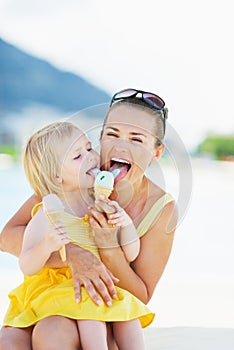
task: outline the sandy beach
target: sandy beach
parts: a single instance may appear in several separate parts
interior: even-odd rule
[[[149,328],[145,330],[145,341],[147,350],[234,350],[234,329],[228,328],[212,328],[190,327],[181,327],[159,328],[153,328],[149,327]]]

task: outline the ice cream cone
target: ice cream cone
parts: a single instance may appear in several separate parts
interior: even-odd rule
[[[64,212],[64,207],[60,199],[54,194],[49,194],[44,197],[43,198],[42,203],[43,201],[43,209],[49,220],[51,224],[53,224],[58,220],[60,215]],[[59,249],[59,253],[62,261],[65,262],[66,260],[66,250],[65,245]]]
[[[113,190],[113,188],[109,188],[101,186],[95,186],[94,189],[95,199],[98,200],[99,196],[102,195],[106,196],[108,198],[112,192]]]
[[[66,249],[65,245],[63,246],[59,249],[59,253],[62,261],[65,262],[66,260]]]
[[[113,191],[114,181],[114,176],[111,172],[105,171],[100,171],[97,175],[95,179],[94,186],[95,199],[98,200],[99,196],[102,195],[106,196],[108,198],[112,192]]]

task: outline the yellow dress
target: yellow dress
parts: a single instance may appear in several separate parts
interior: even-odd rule
[[[99,306],[94,303],[89,296],[84,287],[81,287],[81,302],[77,304],[74,294],[72,275],[69,267],[61,268],[44,268],[37,273],[31,276],[24,276],[24,282],[9,293],[10,303],[9,307],[3,322],[3,326],[22,327],[27,327],[36,323],[40,320],[53,315],[59,315],[73,319],[99,320],[108,322],[121,321],[126,321],[139,318],[142,327],[146,327],[153,321],[154,315],[147,306],[129,292],[121,288],[116,287],[118,299],[114,300],[111,307],[106,306],[104,302]],[[68,213],[64,212],[62,219],[67,226],[70,238],[75,243],[89,250],[99,257],[98,251],[92,235],[88,220],[76,217]],[[157,201],[146,216],[137,229],[140,237],[145,233],[157,214],[169,201],[174,200],[171,196],[166,194],[164,200]]]

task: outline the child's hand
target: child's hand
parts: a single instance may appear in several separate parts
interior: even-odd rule
[[[104,195],[100,195],[98,200],[95,200],[95,207],[99,212],[106,213],[108,215],[116,212],[116,207],[111,205],[112,202],[114,203],[118,203],[117,202],[111,201],[105,196]]]
[[[100,196],[99,200],[95,201],[95,205],[97,209],[106,213],[108,218],[108,224],[115,226],[122,227],[129,226],[127,225],[132,224],[132,221],[128,214],[126,213],[124,209],[119,206],[118,202],[109,200],[108,198]]]
[[[44,242],[47,248],[48,249],[49,249],[51,253],[55,251],[58,251],[61,247],[70,242],[70,240],[67,235],[67,231],[66,227],[63,223],[59,222],[55,222],[54,224],[50,224],[50,225],[46,233],[44,238]]]
[[[116,207],[117,211],[114,213],[109,215],[108,218],[108,224],[109,224],[120,227],[125,227],[133,223],[132,222],[132,221],[128,214],[127,214],[123,208],[119,207],[118,203],[116,201],[117,205]],[[112,204],[113,206],[113,202],[112,200]]]

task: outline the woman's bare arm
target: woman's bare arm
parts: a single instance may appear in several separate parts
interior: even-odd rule
[[[31,210],[36,204],[40,202],[40,198],[35,195],[32,195],[20,208],[14,215],[7,223],[3,229],[0,235],[0,250],[9,253],[18,257],[21,251],[24,233],[26,227],[28,223],[31,219]]]
[[[132,293],[145,303],[148,303],[161,276],[165,268],[171,252],[177,219],[177,210],[174,202],[170,202],[163,209],[160,216],[147,232],[141,239],[140,253],[134,262],[130,266],[127,261],[121,248],[115,245],[113,248],[108,248],[108,244],[106,242],[106,248],[99,249],[102,260],[104,263],[120,281],[118,285]],[[92,227],[99,227],[94,233],[98,243],[97,237],[101,231],[100,226],[105,228],[105,232],[107,229],[107,224],[104,215],[101,214],[92,209],[91,212],[96,220],[94,223],[92,220]],[[168,229],[169,223],[172,225],[169,234]],[[103,240],[103,235],[99,238]]]

